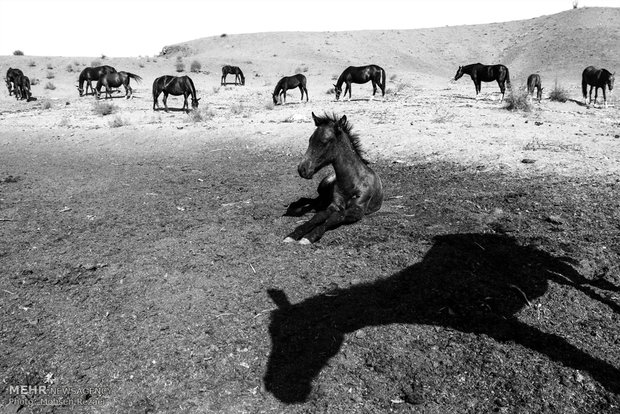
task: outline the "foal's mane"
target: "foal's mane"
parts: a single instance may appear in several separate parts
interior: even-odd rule
[[[361,141],[358,134],[352,131],[353,126],[348,119],[342,124],[340,122],[341,117],[339,117],[333,113],[330,115],[326,113],[322,116],[315,116],[317,125],[328,125],[332,124],[333,127],[340,126],[342,132],[344,132],[348,138],[355,152],[366,165],[370,162],[365,158],[365,152],[362,146]]]

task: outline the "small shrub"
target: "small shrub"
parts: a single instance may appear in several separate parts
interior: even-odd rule
[[[275,108],[275,105],[272,100],[270,101],[268,101],[265,105],[265,109],[272,110]]]
[[[212,93],[215,94],[217,94],[220,90],[220,86],[214,86],[212,89]]]
[[[47,64],[47,69],[50,70],[52,70],[53,69],[53,65],[50,63]]]
[[[66,116],[62,118],[59,123],[58,126],[63,127],[70,127],[72,126],[70,121],[69,117]]]
[[[37,78],[32,78],[30,82],[32,86],[34,86],[40,83],[40,80]]]
[[[335,94],[335,89],[336,88],[332,87],[330,88],[326,91],[326,95],[327,93],[328,95],[331,94],[331,95]]]
[[[46,77],[48,79],[53,79],[55,78],[55,74],[53,72],[49,71],[48,70]]]
[[[40,106],[41,106],[42,109],[47,110],[51,109],[52,107],[53,106],[51,101],[49,100],[45,100],[43,101],[42,101]]]
[[[51,82],[47,82],[47,83],[44,87],[44,89],[49,90],[55,90],[56,88],[56,86]],[[32,81],[31,84],[32,86]]]
[[[455,114],[444,109],[438,108],[437,108],[435,112],[435,116],[431,119],[431,122],[436,123],[444,123],[449,121],[455,118]]]
[[[339,77],[339,75],[335,74],[333,76],[332,74],[331,80],[333,81],[337,81],[337,80]]]
[[[97,60],[95,60],[91,62],[91,67],[94,67],[101,66],[101,62]]]
[[[18,56],[22,56],[24,55],[23,51],[19,50],[15,50],[13,53],[13,55]]]
[[[140,68],[144,68],[145,66],[146,65],[142,62],[139,62],[138,65]]]
[[[79,67],[80,66],[80,62],[76,61],[74,61],[73,64],[75,67]]]
[[[307,70],[309,70],[307,65],[301,65],[295,69],[295,73],[304,73],[309,71]]]
[[[28,64],[29,67],[34,67],[36,66],[36,62],[33,60],[31,60]]]
[[[75,71],[75,70],[72,64],[68,64],[66,67],[66,71],[70,73]]]
[[[98,101],[93,104],[93,111],[94,113],[99,115],[104,116],[111,114],[117,111],[118,108],[113,104],[108,102],[100,102]]]
[[[227,37],[227,34],[225,33],[223,33],[219,36],[222,38]]]
[[[396,74],[392,74],[389,79],[391,81],[395,81],[397,79],[397,75]]]
[[[101,60],[104,60],[108,57],[104,54],[101,55]]]
[[[245,109],[243,105],[244,104],[238,103],[240,104],[236,104],[231,107],[231,112],[235,115],[241,114],[244,110]]]
[[[528,112],[531,111],[531,106],[529,96],[527,89],[523,90],[518,90],[510,89],[504,100],[507,104],[503,108],[513,111],[519,110]]]
[[[192,122],[198,123],[199,122],[205,122],[211,119],[215,116],[215,112],[211,109],[207,107],[203,109],[198,108],[189,112],[188,116]]]
[[[124,126],[129,125],[129,122],[118,115],[112,119],[109,123],[109,126],[112,128],[116,128]]]
[[[195,60],[191,62],[190,69],[191,72],[196,73],[200,72],[201,68],[201,64],[199,61]]]
[[[176,72],[181,72],[185,71],[185,64],[181,61],[177,61],[176,65],[175,66]]]
[[[556,79],[554,84],[554,88],[552,90],[549,94],[549,98],[551,101],[555,101],[563,103],[567,101],[568,99],[568,95],[569,95],[567,90],[558,84],[557,79]]]

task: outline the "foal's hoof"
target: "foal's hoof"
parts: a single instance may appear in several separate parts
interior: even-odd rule
[[[301,239],[300,239],[298,243],[302,245],[310,245],[311,243],[307,238],[303,238]]]
[[[285,243],[291,243],[296,241],[294,239],[290,237],[286,237],[283,241]]]

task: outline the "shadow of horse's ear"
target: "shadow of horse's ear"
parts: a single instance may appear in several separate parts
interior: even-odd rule
[[[291,306],[291,303],[287,297],[284,291],[283,291],[279,289],[268,289],[267,292],[271,298],[278,308],[283,309],[281,308],[286,308]]]

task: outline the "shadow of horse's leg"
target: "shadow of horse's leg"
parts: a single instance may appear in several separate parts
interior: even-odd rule
[[[513,341],[527,348],[547,356],[552,360],[570,368],[587,372],[606,389],[616,394],[620,393],[620,370],[605,361],[592,356],[571,344],[563,338],[553,334],[544,332],[512,318],[495,323],[490,323],[472,330],[476,334],[484,333],[501,342]]]

